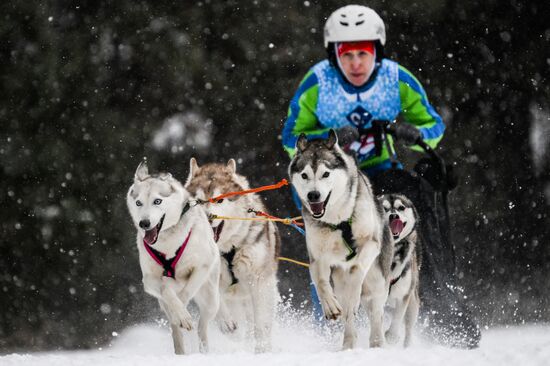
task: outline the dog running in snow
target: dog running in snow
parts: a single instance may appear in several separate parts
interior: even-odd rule
[[[386,219],[394,240],[394,255],[391,267],[391,274],[390,291],[387,304],[394,308],[390,327],[386,333],[386,340],[390,343],[398,343],[400,336],[400,332],[404,325],[405,329],[404,346],[409,346],[411,342],[412,332],[418,316],[419,308],[419,272],[421,263],[420,244],[420,238],[417,231],[418,221],[418,215],[413,204],[406,196],[398,194],[387,194],[379,197],[385,212]]]
[[[310,274],[317,290],[324,314],[327,319],[336,319],[343,316],[344,325],[343,349],[355,347],[357,338],[355,318],[360,302],[365,307],[371,325],[369,343],[372,348],[384,345],[383,319],[384,309],[389,289],[390,266],[393,254],[392,238],[388,227],[385,223],[383,208],[374,195],[368,178],[359,170],[354,159],[343,151],[338,144],[335,130],[330,130],[328,139],[308,141],[304,133],[297,139],[296,152],[289,166],[290,180],[302,203],[302,211],[306,232],[306,240],[310,263]]]
[[[211,223],[215,239],[222,257],[222,264],[220,285],[221,299],[219,318],[223,331],[232,331],[236,329],[239,314],[250,313],[253,324],[256,352],[263,352],[271,350],[271,335],[275,306],[278,295],[276,274],[277,270],[277,258],[280,248],[280,237],[276,224],[269,221],[253,221],[212,219]],[[190,172],[185,186],[194,197],[204,201],[225,193],[249,189],[249,184],[245,177],[237,173],[235,159],[230,159],[226,165],[211,163],[199,167],[196,159],[192,158],[190,162]],[[249,209],[266,212],[264,206],[259,196],[255,194],[228,197],[213,203],[207,202],[204,206],[208,214],[229,217],[252,217]]]
[[[175,354],[185,354],[183,339],[180,328],[192,330],[194,321],[186,308],[192,299],[197,305],[201,314],[198,324],[198,333],[200,341],[200,351],[208,352],[208,336],[207,331],[208,323],[215,317],[219,307],[219,295],[220,261],[219,254],[205,211],[199,206],[192,206],[189,202],[190,195],[179,182],[168,173],[149,174],[146,163],[142,162],[136,170],[133,183],[127,194],[127,205],[134,224],[137,230],[137,245],[145,292],[158,299],[161,309],[165,312],[171,327]]]

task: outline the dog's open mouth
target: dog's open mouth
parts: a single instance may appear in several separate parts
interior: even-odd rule
[[[157,225],[153,228],[149,230],[145,231],[144,241],[149,245],[154,245],[158,239],[159,234],[161,230],[165,216],[164,214],[161,219]]]
[[[321,218],[325,213],[325,210],[331,195],[330,191],[325,201],[317,202],[309,202],[310,209],[312,213],[312,216],[317,219]]]
[[[223,229],[224,223],[223,219],[217,226],[212,226],[213,231],[214,235],[214,238],[216,242],[218,241],[220,236]]]
[[[406,224],[401,219],[397,218],[396,219],[390,220],[390,228],[394,239],[397,239],[400,235],[404,228]]]

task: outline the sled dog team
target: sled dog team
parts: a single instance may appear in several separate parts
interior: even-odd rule
[[[207,200],[225,193],[250,189],[247,179],[238,173],[233,158],[226,164],[208,164],[200,166],[192,157],[188,178],[184,185],[167,173],[151,174],[144,162],[139,165],[127,195],[128,208],[137,230],[137,244],[145,291],[157,299],[170,324],[176,354],[185,354],[181,328],[192,331],[194,322],[187,308],[192,299],[201,314],[197,326],[201,352],[208,352],[208,324],[215,319],[223,332],[231,332],[242,326],[242,314],[246,314],[254,334],[256,352],[271,351],[271,334],[275,307],[278,297],[276,271],[281,242],[276,223],[269,221],[224,220],[223,217],[249,217],[249,208],[265,212],[262,200],[255,194],[228,197],[213,203]],[[302,203],[311,277],[317,290],[326,319],[341,319],[344,325],[343,349],[357,346],[356,314],[361,303],[366,310],[370,325],[369,346],[376,347],[399,342],[401,330],[405,328],[404,345],[409,346],[419,307],[418,291],[420,258],[417,214],[411,202],[403,195],[387,195],[375,197],[368,179],[358,168],[354,158],[344,153],[338,144],[336,134],[332,130],[326,140],[308,140],[302,135],[297,142],[295,155],[288,168],[290,180]],[[384,310],[393,307],[389,329],[385,330],[383,324]]]

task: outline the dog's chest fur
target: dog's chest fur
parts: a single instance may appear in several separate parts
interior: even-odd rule
[[[355,221],[351,226],[353,241],[349,242],[346,241],[341,230],[318,222],[314,222],[306,223],[306,242],[309,252],[313,258],[320,258],[322,257],[332,265],[344,265],[354,260],[347,261],[346,259],[351,252],[352,248],[359,252],[366,242],[373,238],[372,232],[365,232],[364,228],[363,221]]]
[[[317,227],[313,230],[306,230],[306,242],[310,253],[312,254],[313,258],[318,258],[322,256],[325,256],[336,262],[345,261],[346,256],[350,253],[344,241],[340,230],[334,230],[327,226],[325,227]]]
[[[341,222],[328,224],[315,220],[304,210],[304,215],[306,222],[306,241],[310,252],[314,258],[319,258],[319,256],[326,256],[330,259],[331,263],[338,263],[342,261],[346,262],[346,258],[350,253],[349,246],[354,246],[356,250],[360,250],[364,243],[372,239],[378,242],[380,233],[381,220],[371,195],[367,187],[363,186],[360,182],[358,189],[358,198],[354,197],[352,199],[353,204],[351,208],[351,230],[353,239],[353,243],[346,243],[343,236],[343,232],[338,229],[334,229],[334,225],[339,224]],[[342,205],[349,205],[350,202],[342,202]],[[338,212],[338,206],[333,210]]]
[[[405,238],[395,243],[394,250],[394,254],[391,266],[391,274],[392,278],[397,278],[402,275],[404,271],[410,268],[413,257],[414,250],[416,238],[417,238],[416,231],[413,231]]]

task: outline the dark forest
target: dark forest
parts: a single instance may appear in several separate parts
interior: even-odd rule
[[[252,187],[271,184],[287,177],[288,158],[281,145],[281,133],[290,99],[306,70],[325,57],[322,38],[324,20],[343,3],[336,1],[97,1],[56,1],[8,1],[0,3],[0,63],[2,67],[0,101],[0,294],[0,350],[93,348],[108,341],[112,333],[132,324],[155,320],[161,316],[155,301],[143,292],[132,221],[127,211],[125,197],[138,163],[146,156],[153,170],[169,171],[180,180],[186,180],[191,156],[201,163],[236,159],[238,172],[248,177]],[[461,184],[450,195],[453,241],[457,249],[460,286],[481,325],[550,321],[550,289],[547,282],[550,269],[550,158],[550,50],[549,1],[374,0],[366,4],[379,12],[387,26],[386,55],[410,69],[424,85],[430,100],[448,126],[438,152],[457,169]],[[307,307],[309,275],[307,270],[289,263],[279,264],[280,293],[297,307]],[[298,215],[288,189],[261,193],[271,214],[283,217]],[[307,261],[304,239],[290,227],[279,226],[283,234],[282,255]],[[405,162],[417,160],[419,153],[403,151]]]

